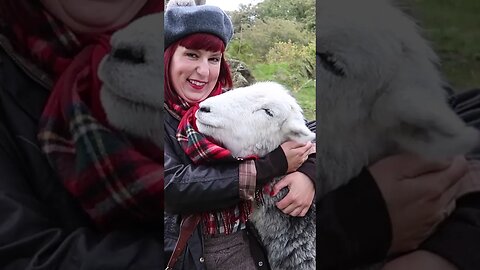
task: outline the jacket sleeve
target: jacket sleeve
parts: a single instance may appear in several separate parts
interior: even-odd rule
[[[236,204],[240,201],[239,182],[239,163],[228,163],[201,165],[192,164],[188,158],[180,150],[171,137],[167,135],[165,143],[165,190],[164,194],[166,211],[177,214],[201,212],[225,208]]]
[[[116,231],[104,234],[95,231],[90,228],[89,224],[68,226],[52,213],[52,209],[47,208],[42,199],[34,193],[31,184],[31,179],[27,179],[23,170],[15,144],[4,125],[0,121],[0,264],[2,270],[30,269],[87,269],[92,270],[99,269],[160,269],[163,264],[163,240],[161,235],[162,229],[158,228],[157,233],[151,232]]]
[[[321,198],[317,204],[316,216],[317,220],[317,269],[347,269],[377,262],[383,260],[386,255],[391,244],[391,225],[387,208],[380,191],[368,170],[363,169],[360,175],[353,179],[347,184],[332,191]]]

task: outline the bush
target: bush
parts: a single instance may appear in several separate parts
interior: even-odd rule
[[[267,53],[276,43],[283,42],[291,42],[296,44],[307,45],[309,41],[308,33],[302,30],[302,25],[297,22],[274,18],[268,18],[264,20],[259,20],[251,27],[246,28],[235,34],[235,39],[231,42],[227,51],[228,55],[235,58],[241,59],[250,65],[265,61]]]
[[[309,42],[306,46],[293,43],[289,40],[288,42],[279,42],[274,45],[269,51],[266,57],[267,63],[280,63],[282,62],[289,63],[290,69],[294,74],[291,75],[307,79],[315,79],[315,60],[316,62],[315,53],[315,44],[313,41]]]

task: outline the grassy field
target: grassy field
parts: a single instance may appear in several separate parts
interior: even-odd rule
[[[425,30],[425,36],[431,41],[434,48],[441,58],[441,68],[447,78],[457,91],[463,91],[472,88],[476,88],[480,87],[480,0],[404,0],[407,5],[412,9],[413,16],[418,19],[419,23]]]

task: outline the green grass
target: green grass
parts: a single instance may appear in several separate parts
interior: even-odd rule
[[[296,97],[304,111],[305,118],[309,120],[311,120],[315,119],[316,111],[316,99],[315,101],[316,94],[315,89],[316,89],[314,80],[309,80],[311,81],[308,81],[304,87],[303,87],[298,91],[294,93],[295,98]]]
[[[315,119],[316,108],[315,107],[316,103],[315,98],[316,97],[315,90],[315,81],[303,78],[293,75],[294,73],[289,67],[289,63],[278,63],[274,64],[257,64],[252,67],[252,72],[257,81],[262,81],[269,80],[278,82],[286,85],[298,101],[304,112],[305,117],[310,120]]]
[[[412,8],[414,17],[418,19],[421,25],[425,30],[425,35],[431,42],[435,50],[439,55],[441,59],[441,68],[449,82],[459,91],[463,91],[471,88],[480,87],[480,0],[405,0]]]

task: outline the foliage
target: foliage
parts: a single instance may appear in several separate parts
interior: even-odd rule
[[[424,29],[425,35],[431,41],[434,48],[441,58],[441,68],[448,80],[457,91],[462,91],[467,89],[480,87],[480,21],[479,17],[480,11],[480,0],[404,0],[404,4],[410,7],[412,15],[420,21],[420,25]]]
[[[310,36],[308,33],[302,30],[303,26],[298,22],[275,18],[267,18],[261,21],[257,21],[254,25],[241,30],[241,32],[237,33],[235,39],[232,41],[231,46],[228,51],[231,56],[244,58],[250,64],[265,61],[265,56],[276,43],[283,42],[291,42],[304,45],[308,44]]]
[[[266,56],[267,63],[276,63],[283,62],[290,63],[290,68],[298,77],[310,79],[315,79],[315,47],[316,45],[314,41],[310,41],[306,46],[294,43],[289,40],[288,42],[279,42],[274,45],[269,51]]]
[[[231,19],[234,27],[234,32],[236,33],[240,33],[245,29],[249,28],[253,26],[256,20],[257,16],[257,10],[255,5],[249,4],[247,5],[241,4],[238,10],[233,11],[229,13]]]
[[[314,0],[266,0],[258,4],[257,9],[258,17],[263,18],[275,18],[293,21],[295,21],[301,24],[303,29],[309,31],[313,33],[315,32],[315,6],[316,4]]]
[[[271,80],[281,83],[289,88],[298,99],[308,119],[315,119],[315,0],[266,0],[256,5],[241,5],[239,9],[229,13],[233,23],[235,34],[227,49],[227,58],[233,58],[245,62],[250,68],[257,81]]]

